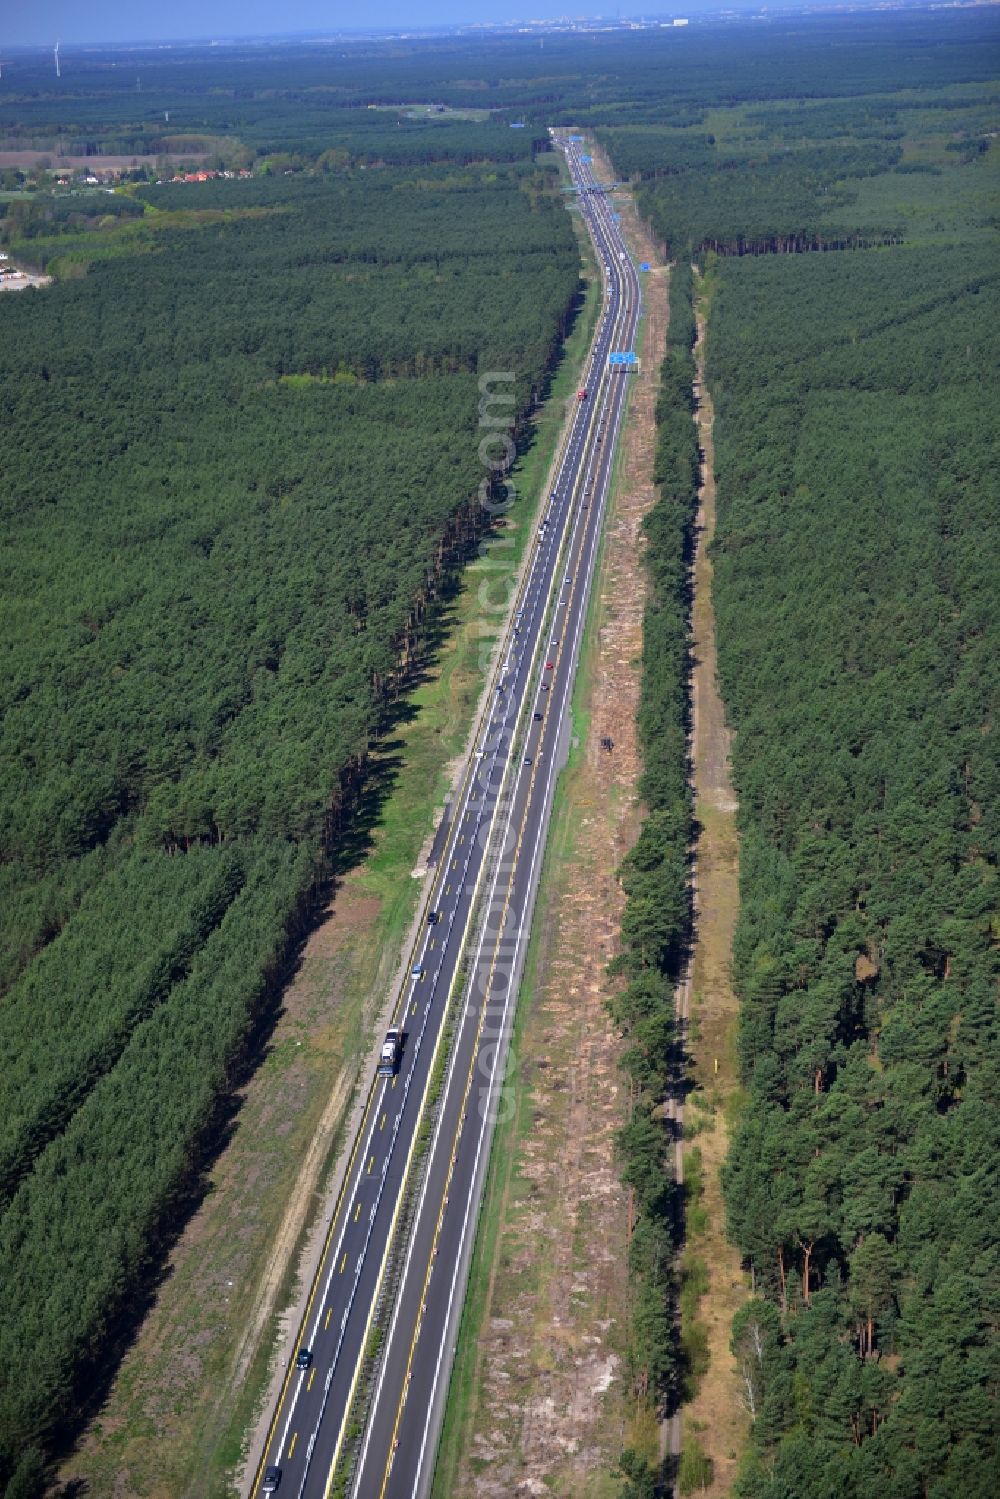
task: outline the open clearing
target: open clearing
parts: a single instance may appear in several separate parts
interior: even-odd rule
[[[706,1289],[696,1310],[707,1348],[707,1370],[697,1381],[694,1397],[682,1408],[682,1447],[695,1440],[712,1461],[713,1481],[703,1492],[717,1499],[731,1491],[746,1431],[736,1368],[729,1346],[732,1316],[748,1294],[738,1255],[726,1237],[720,1173],[739,1096],[735,1042],[738,1004],[731,984],[731,949],[738,907],[738,846],[735,820],[736,802],[729,769],[731,739],[718,686],[710,546],[716,522],[712,401],[704,385],[704,305],[698,313],[699,443],[704,450],[695,565],[693,621],[693,766],[696,820],[699,827],[696,872],[696,936],[690,971],[690,1021],[687,1040],[689,1074],[695,1084],[685,1111],[685,1159],[697,1147],[702,1160],[704,1231],[688,1234],[683,1263],[689,1274],[696,1263]]]

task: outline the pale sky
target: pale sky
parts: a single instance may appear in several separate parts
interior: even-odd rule
[[[324,3],[320,0],[185,0],[161,4],[131,0],[37,0],[33,3],[5,4],[0,19],[0,47],[36,43],[202,39],[381,27],[402,29],[408,26],[573,17],[692,14],[726,4],[737,9],[740,0],[680,0],[672,10],[668,0],[638,0],[619,5],[616,1],[556,0],[366,0],[365,4]]]

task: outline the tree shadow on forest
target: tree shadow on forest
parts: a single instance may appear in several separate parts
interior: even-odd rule
[[[324,893],[323,910],[318,920],[324,919],[343,879],[365,859],[374,848],[376,831],[381,822],[385,806],[395,789],[400,774],[405,767],[405,740],[397,736],[400,729],[414,721],[420,710],[412,700],[413,692],[430,680],[455,625],[461,580],[455,578],[442,588],[436,607],[422,634],[420,652],[398,695],[384,706],[377,737],[373,741],[363,777],[352,800],[350,815],[339,832],[335,846],[329,852],[330,874]]]

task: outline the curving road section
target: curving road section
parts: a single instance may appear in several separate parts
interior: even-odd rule
[[[605,303],[589,356],[585,398],[579,402],[507,635],[476,745],[442,837],[424,923],[394,1015],[404,1039],[396,1073],[373,1080],[261,1460],[249,1491],[322,1499],[334,1493],[407,1499],[428,1493],[494,1123],[506,1108],[504,1065],[557,775],[568,747],[571,694],[627,388],[627,373],[608,357],[633,347],[640,309],[639,282],[610,206],[577,139],[558,135],[602,269]]]

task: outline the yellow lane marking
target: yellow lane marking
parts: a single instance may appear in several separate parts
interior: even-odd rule
[[[417,1005],[414,1001],[411,1008],[411,1015],[415,1015],[417,1011]]]
[[[332,1314],[332,1307],[327,1309],[327,1311],[323,1326],[324,1327],[324,1331],[328,1329]]]
[[[343,1274],[345,1269],[347,1260],[347,1256],[346,1251],[343,1255],[341,1263],[339,1267],[339,1273]]]
[[[316,1366],[314,1365],[311,1371],[307,1384],[307,1392],[311,1390],[316,1371]]]
[[[354,1216],[354,1222],[357,1222],[360,1216],[361,1208],[361,1204],[360,1199],[357,1204]]]
[[[398,1073],[392,1077],[392,1088],[395,1088],[398,1080]]]
[[[387,1117],[387,1113],[384,1111],[381,1117],[379,1128],[380,1130],[384,1129]]]
[[[373,1078],[368,1095],[360,1127],[353,1144],[347,1167],[337,1197],[322,1251],[301,1323],[300,1330],[308,1323],[314,1301],[323,1279],[326,1263],[347,1198],[348,1183],[367,1128],[367,1123],[375,1102],[376,1082]],[[268,1452],[274,1439],[292,1380],[294,1364],[289,1362],[280,1394],[274,1409],[266,1440],[251,1490],[251,1494],[257,1494],[262,1479]]]
[[[287,1456],[289,1460],[291,1459],[294,1451],[297,1439],[297,1431],[292,1437]]]
[[[432,1247],[425,1274],[421,1303],[425,1303],[457,1155],[459,1140],[466,1115],[467,1106],[484,1029],[488,1004],[484,1003],[481,1008],[476,1039],[472,1052],[463,1097],[461,1114],[453,1136],[447,1176],[432,1239]],[[384,1499],[392,1465],[396,1441],[408,1390],[416,1346],[422,1327],[422,1313],[417,1319],[408,1355],[406,1372],[394,1422],[390,1452],[387,1460],[378,1499]],[[525,802],[511,866],[516,866],[520,854],[528,819],[527,815],[531,804],[531,794],[539,768],[534,764],[530,773],[528,795]],[[502,945],[497,939],[492,950],[488,974],[483,990],[484,995],[489,995]],[[502,931],[513,893],[513,879],[505,892],[503,912],[497,928]]]
[[[355,1137],[351,1154],[331,1219],[324,1248],[314,1278],[304,1315],[304,1321],[308,1319],[312,1305],[323,1278],[323,1270],[345,1202],[352,1167],[365,1135],[367,1121],[375,1101],[375,1083],[370,1089],[360,1129]],[[267,1439],[254,1480],[253,1493],[257,1492],[262,1477],[268,1449],[273,1441],[291,1382],[293,1367],[289,1364],[283,1386],[273,1412]],[[525,576],[513,604],[511,617],[525,610],[527,599],[537,593],[538,585],[529,571]],[[456,805],[460,806],[468,791],[475,767],[475,759],[470,757],[457,792]],[[574,426],[571,422],[559,444],[556,460],[561,465],[572,445]],[[483,713],[474,731],[477,737],[487,715]],[[435,887],[440,888],[443,864],[435,881]],[[457,870],[459,861],[457,855],[450,866],[453,871]],[[329,1324],[332,1309],[327,1312],[324,1328]],[[464,832],[457,841],[464,845]],[[595,407],[590,409],[592,422]],[[397,1079],[394,1075],[392,1086],[396,1085]],[[431,903],[435,896],[432,886]]]
[[[462,1112],[453,1137],[447,1177],[432,1240],[432,1249],[424,1280],[424,1301],[429,1283],[447,1202],[449,1188],[456,1160],[459,1140],[464,1120],[488,1006],[483,1004],[464,1091]],[[409,1382],[415,1350],[423,1320],[421,1315],[417,1321],[410,1347],[402,1393],[398,1404],[392,1435],[392,1447],[385,1467],[380,1491],[380,1499],[385,1493],[392,1465],[392,1453],[398,1433]],[[527,812],[531,802],[531,795],[539,768],[536,763],[531,769],[528,793],[511,863],[513,868],[518,863],[527,823]],[[500,953],[500,944],[496,941],[491,955],[489,971],[483,992],[489,994]],[[505,892],[503,913],[497,929],[502,930],[513,892],[513,879]],[[571,498],[571,503],[581,480],[579,474]],[[592,435],[594,419],[592,415],[587,438]]]
[[[333,1476],[344,1438],[344,1428],[342,1424],[338,1435],[334,1454],[327,1480],[326,1494],[328,1498],[332,1484]],[[535,581],[531,590],[526,585],[531,577],[530,572],[522,584],[519,594],[514,604],[515,614],[519,605],[524,606],[525,602],[529,595],[538,591],[538,585]],[[584,448],[593,435],[597,412],[601,401],[595,401],[589,412],[584,440]],[[575,425],[571,424],[560,444],[557,461],[562,462],[570,447]],[[398,1199],[388,1238],[378,1282],[380,1284],[384,1274],[385,1264],[388,1254],[388,1247],[392,1241],[399,1209],[399,1203]],[[467,791],[474,763],[470,758],[457,801],[459,805]],[[569,498],[570,508],[580,490],[583,476],[578,469]],[[351,1388],[351,1399],[356,1388],[360,1367],[360,1362],[355,1368],[354,1377]],[[408,1174],[412,1157],[412,1142],[411,1149],[404,1167],[404,1180]],[[477,879],[473,896],[473,905],[478,896],[480,887],[482,871],[480,869],[480,879]],[[463,933],[462,939],[463,945],[467,938],[468,928],[471,922],[471,911],[466,923],[466,929]],[[606,371],[602,371],[601,380],[599,391],[609,380]],[[434,1056],[437,1056],[441,1038],[439,1032],[438,1041],[435,1047]],[[458,844],[464,844],[466,834],[462,833],[459,837]],[[366,1330],[366,1334],[371,1325],[372,1315],[370,1313]],[[452,865],[453,870],[457,865],[458,860],[456,857]],[[532,780],[534,780],[535,769],[533,767]],[[451,990],[449,990],[448,1002],[451,998]],[[576,446],[578,450],[580,445],[578,440]],[[619,320],[622,315],[619,309]],[[416,1013],[416,1005],[412,1011]],[[421,1105],[426,1102],[426,1096]],[[481,1017],[480,1028],[483,1022]],[[523,836],[523,823],[521,832]],[[387,1468],[386,1481],[388,1476]],[[433,903],[433,894],[431,899]]]
[[[371,1174],[374,1164],[375,1159],[373,1154],[370,1158],[367,1168],[367,1174]]]

